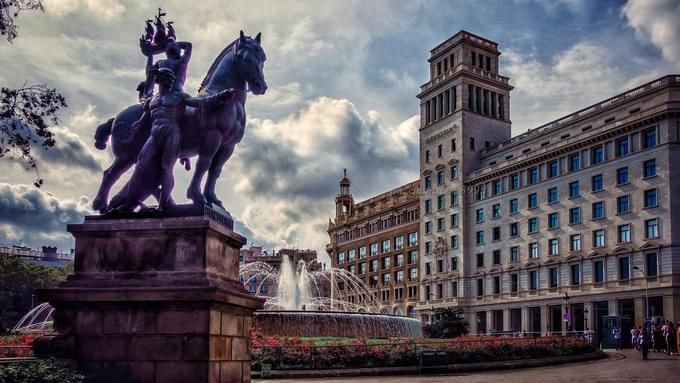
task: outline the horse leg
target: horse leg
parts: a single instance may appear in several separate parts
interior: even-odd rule
[[[120,157],[116,157],[111,166],[103,172],[102,182],[93,203],[93,209],[102,213],[106,211],[108,207],[108,198],[110,190],[113,185],[120,177],[124,173],[133,165],[134,161],[130,161],[130,156],[122,156]]]
[[[218,198],[215,192],[216,184],[217,180],[220,176],[223,167],[234,151],[235,145],[231,144],[232,145],[222,145],[214,157],[208,174],[204,190],[204,194],[208,202],[224,208],[223,204]]]
[[[222,136],[217,133],[209,132],[203,140],[203,143],[199,151],[195,169],[189,186],[187,192],[187,198],[191,199],[194,204],[207,204],[207,200],[201,191],[201,185],[203,177],[210,167],[213,159],[220,146]]]

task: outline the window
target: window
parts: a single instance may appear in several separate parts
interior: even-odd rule
[[[430,152],[431,151],[427,150],[425,152],[425,161],[426,163],[430,163],[431,162],[430,157]]]
[[[501,251],[499,250],[494,250],[492,254],[493,258],[493,264],[496,265],[500,265],[501,263]]]
[[[395,257],[395,266],[399,267],[403,266],[404,261],[404,257],[403,254],[397,254]]]
[[[378,244],[376,243],[372,243],[370,246],[370,256],[372,257],[377,255],[378,253]]]
[[[432,269],[430,261],[425,264],[426,268],[425,273],[427,275],[431,275],[432,273]],[[428,298],[429,300],[429,297]]]
[[[622,225],[618,226],[618,242],[620,243],[624,243],[631,242],[631,228],[630,224],[624,224],[626,225]]]
[[[549,177],[552,178],[557,177],[559,174],[559,164],[558,160],[554,160],[549,163]]]
[[[445,181],[444,171],[438,171],[437,176],[438,181],[438,185],[444,185]]]
[[[557,288],[558,286],[558,269],[555,267],[549,269],[549,284],[550,288]]]
[[[457,282],[453,281],[455,282],[451,282],[451,296],[453,297],[457,297],[458,295],[458,287]]]
[[[456,249],[458,248],[458,236],[456,235],[452,235],[451,238],[451,248]]]
[[[648,160],[643,163],[643,177],[646,178],[656,176],[656,163],[655,159],[650,159],[652,160]]]
[[[484,294],[484,283],[483,279],[479,278],[481,279],[477,279],[477,297],[482,297]]]
[[[600,175],[596,175],[592,177],[592,192],[595,192],[599,191],[603,189],[603,178],[601,174]]]
[[[581,251],[581,235],[579,234],[572,234],[574,235],[570,235],[570,251],[574,252]]]
[[[553,187],[548,189],[548,203],[556,203],[558,199],[558,192],[557,187]]]
[[[428,214],[432,213],[432,203],[431,199],[427,199],[426,201],[425,199],[425,213]]]
[[[352,249],[350,250],[348,250],[348,260],[349,262],[353,262],[355,259],[356,250]]]
[[[619,273],[619,280],[629,280],[630,278],[630,258],[626,256],[627,257],[621,257],[618,259]]]
[[[443,268],[443,260],[439,259],[441,260],[437,260],[437,264],[436,262],[437,268],[437,273],[442,273],[444,271]]]
[[[341,252],[337,254],[337,263],[340,264],[344,263],[345,261],[345,253],[343,252]]]
[[[443,147],[440,143],[438,146],[438,158],[442,158],[443,154]]]
[[[476,222],[479,223],[483,222],[484,220],[484,209],[482,208],[480,208],[476,210]]]
[[[601,259],[597,261],[593,262],[593,279],[594,283],[603,283],[604,281],[604,263]]]
[[[451,206],[457,206],[458,204],[458,192],[456,191],[452,191],[450,194]]]
[[[430,190],[432,188],[431,177],[429,175],[425,177],[425,188],[426,190]]]
[[[515,222],[510,224],[510,237],[514,237],[519,235],[518,225],[519,224]]]
[[[441,210],[445,208],[445,195],[439,195],[437,198],[437,206],[438,210]]]
[[[572,198],[578,197],[580,194],[580,188],[579,181],[574,181],[569,184],[569,197]]]
[[[492,214],[493,218],[500,218],[501,216],[501,205],[499,204],[494,204],[492,207]]]
[[[532,167],[534,168],[529,169],[529,183],[532,185],[537,184],[539,181],[539,172],[537,167]]]
[[[657,206],[657,190],[655,189],[649,189],[651,190],[646,190],[644,193],[644,199],[645,203],[644,207],[647,208],[653,207]]]
[[[382,241],[382,252],[385,253],[390,251],[390,240],[388,239]]]
[[[558,255],[559,253],[559,240],[556,238],[554,238],[549,240],[549,255]]]
[[[646,238],[655,238],[659,236],[658,225],[658,220],[656,219],[645,220],[645,232]]]
[[[576,224],[580,224],[581,222],[581,212],[579,207],[575,207],[577,208],[571,208],[570,211],[570,224],[574,225]]]
[[[537,290],[538,286],[538,274],[536,270],[533,270],[529,271],[529,289],[532,290]]]
[[[603,200],[592,204],[592,218],[593,220],[600,219],[605,217],[605,209]]]
[[[451,139],[451,152],[455,152],[456,150],[456,139]],[[455,87],[453,90],[455,96]],[[454,99],[455,101],[455,98]]]
[[[528,233],[532,234],[533,233],[537,233],[538,231],[538,218],[534,217],[528,219]]]
[[[570,171],[573,172],[577,171],[580,169],[581,161],[580,155],[581,154],[577,153],[569,156],[569,163]]]
[[[598,164],[604,162],[604,148],[603,144],[598,146],[594,147],[591,152],[591,164],[593,165]]]
[[[399,237],[395,237],[394,241],[395,245],[395,250],[402,250],[403,248],[403,236],[397,236]]]
[[[469,150],[471,151],[475,151],[475,142],[474,137],[470,137],[469,142]]]
[[[604,229],[601,229],[593,231],[593,247],[596,248],[604,247],[605,245],[605,233]]]
[[[519,286],[518,279],[518,274],[515,273],[510,275],[510,288],[511,292],[518,292]]]
[[[486,190],[485,185],[480,185],[476,187],[476,199],[480,201],[485,199],[486,194],[485,192]]]
[[[519,174],[514,174],[510,176],[510,186],[511,190],[514,190],[519,189],[520,185],[520,179]]]
[[[538,243],[534,242],[529,244],[529,258],[538,258]]]
[[[452,228],[456,228],[460,225],[459,224],[458,214],[451,214],[450,219],[451,222],[450,223]]]
[[[484,255],[483,253],[480,253],[476,254],[476,267],[484,267]]]
[[[359,248],[359,259],[365,259],[366,257],[366,250],[367,250],[365,246],[363,246]]]
[[[518,212],[519,210],[518,201],[516,198],[509,200],[509,205],[510,214],[513,214]]]
[[[510,248],[510,261],[513,262],[518,262],[519,260],[519,248],[518,246],[514,246]]]
[[[570,266],[571,276],[571,285],[575,286],[580,284],[580,265],[578,264],[574,264]]]
[[[617,213],[620,214],[624,214],[630,212],[630,197],[627,195],[623,196],[621,196],[617,198]]]
[[[647,277],[654,277],[658,276],[658,272],[657,253],[650,253],[646,254],[646,271]]]
[[[618,157],[622,157],[628,155],[630,151],[629,141],[628,137],[624,137],[619,139],[616,141],[616,154]]]
[[[432,250],[431,242],[429,241],[428,240],[425,244],[425,253],[427,254],[431,254]]]
[[[391,261],[390,257],[384,257],[382,260],[382,269],[388,269],[390,267]]]
[[[557,212],[549,214],[549,229],[554,229],[559,228],[559,214]]]
[[[538,205],[537,197],[536,193],[532,193],[528,195],[528,207],[529,209],[536,208]]]
[[[642,147],[645,148],[649,148],[657,145],[657,139],[656,130],[655,128],[651,128],[642,132]]]
[[[500,227],[494,227],[492,230],[492,240],[497,241],[501,239],[501,234]]]
[[[413,232],[408,234],[408,247],[415,246],[418,244],[418,239],[417,232]]]
[[[425,233],[427,234],[431,234],[432,232],[432,226],[431,222],[427,221],[429,222],[425,222]]]
[[[445,218],[443,217],[441,217],[437,219],[437,231],[441,231],[445,230]]]
[[[625,167],[617,169],[617,185],[621,185],[626,184],[629,182],[628,171],[628,167]]]
[[[484,238],[484,231],[477,231],[476,234],[476,244],[478,245],[482,245],[485,243]]]
[[[458,166],[454,165],[450,167],[450,177],[453,181],[454,180],[458,179],[458,176],[457,167]]]
[[[454,271],[458,269],[458,258],[456,257],[451,257],[451,270]]]
[[[416,264],[417,262],[417,250],[410,250],[408,254],[408,263],[411,264]]]
[[[390,274],[388,273],[384,273],[382,276],[383,286],[389,285],[390,281]]]
[[[493,184],[494,190],[494,195],[498,195],[502,193],[502,183],[500,180],[496,180]]]

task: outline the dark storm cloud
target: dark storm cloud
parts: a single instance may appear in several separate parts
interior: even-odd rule
[[[56,142],[55,146],[48,149],[40,148],[36,150],[39,160],[44,166],[51,167],[57,165],[62,165],[71,168],[81,168],[93,172],[100,172],[101,166],[88,147],[77,135],[64,128],[54,128]]]

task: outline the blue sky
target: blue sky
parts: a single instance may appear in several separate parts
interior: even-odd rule
[[[260,32],[268,60],[264,69],[269,87],[268,95],[248,98],[248,124],[245,137],[225,169],[217,190],[250,242],[270,247],[295,246],[323,251],[328,219],[334,211],[333,201],[344,166],[352,179],[355,199],[360,200],[417,178],[418,118],[417,92],[427,78],[429,49],[462,29],[497,41],[502,52],[500,72],[510,77],[515,88],[510,97],[514,135],[665,74],[680,72],[680,0],[578,1],[337,1],[191,1],[162,1],[170,21],[174,19],[179,39],[192,40],[194,47],[186,88],[192,94],[214,58],[243,29],[249,36]],[[137,45],[145,19],[154,15],[159,2],[116,0],[45,0],[46,13],[23,13],[18,19],[20,35],[13,44],[0,42],[0,85],[17,87],[24,83],[46,83],[61,90],[70,102],[57,132],[58,146],[42,154],[45,185],[40,191],[30,187],[34,175],[12,162],[0,163],[0,243],[54,244],[65,249],[73,245],[64,225],[87,213],[103,169],[111,163],[110,153],[95,150],[92,135],[97,125],[136,100],[135,85],[142,79],[144,62]],[[177,168],[176,200],[182,201],[189,174]]]

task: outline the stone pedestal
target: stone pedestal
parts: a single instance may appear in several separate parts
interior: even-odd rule
[[[239,250],[246,240],[215,220],[204,216],[142,219],[103,219],[88,216],[83,224],[69,225],[68,229],[76,238],[75,273],[57,288],[40,291],[40,297],[56,307],[55,326],[59,335],[40,339],[36,344],[36,353],[49,352],[75,360],[78,367],[99,382],[250,382],[250,333],[253,311],[262,307],[264,301],[249,294],[238,281]]]

